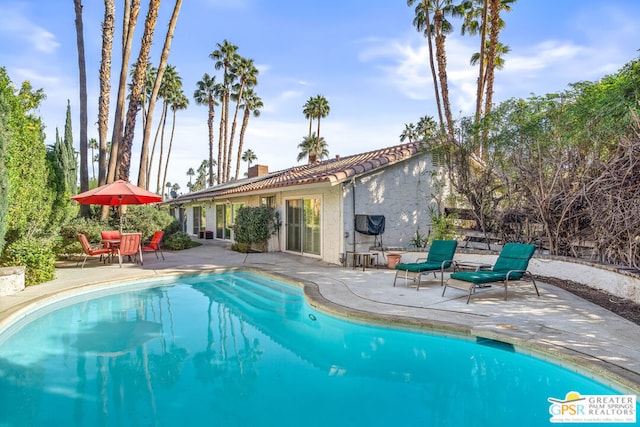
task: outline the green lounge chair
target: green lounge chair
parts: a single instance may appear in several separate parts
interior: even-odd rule
[[[435,278],[437,270],[441,273],[441,287],[444,282],[443,277],[444,271],[453,265],[453,258],[457,245],[457,240],[434,240],[430,246],[427,258],[413,263],[400,263],[395,266],[396,272],[393,285],[395,287],[398,276],[404,276],[406,284],[410,274],[416,284],[419,291],[421,275],[428,272],[433,272]]]
[[[535,250],[535,246],[530,244],[511,243],[507,243],[500,252],[499,256],[491,270],[455,272],[451,274],[449,280],[444,284],[443,297],[448,286],[464,290],[469,292],[467,300],[468,305],[471,295],[477,287],[497,282],[503,282],[504,286],[504,299],[507,300],[507,289],[510,281],[518,281],[526,278],[531,280],[538,296],[540,296],[537,286],[533,277],[527,270],[528,264]]]

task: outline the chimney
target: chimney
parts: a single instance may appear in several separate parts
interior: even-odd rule
[[[252,178],[257,177],[268,174],[268,166],[264,165],[253,165],[255,166],[251,166],[248,170],[248,175],[247,173],[248,178]]]

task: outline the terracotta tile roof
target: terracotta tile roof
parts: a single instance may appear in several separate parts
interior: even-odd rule
[[[314,164],[307,164],[266,174],[255,178],[243,179],[222,184],[199,191],[180,196],[170,203],[190,200],[207,199],[228,195],[232,195],[249,192],[316,183],[327,183],[334,185],[373,171],[408,159],[421,153],[421,148],[418,142],[414,142],[344,157],[339,157]]]

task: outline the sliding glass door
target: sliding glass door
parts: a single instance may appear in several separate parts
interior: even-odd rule
[[[286,201],[286,250],[296,252],[317,255],[321,255],[321,200],[318,198],[309,198],[307,199],[294,199]]]

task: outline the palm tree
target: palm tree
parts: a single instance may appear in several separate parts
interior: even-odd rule
[[[209,185],[213,186],[213,165],[214,129],[215,107],[218,103],[216,100],[216,87],[215,76],[211,76],[207,73],[205,73],[200,81],[196,82],[196,89],[193,96],[197,105],[206,105],[208,108],[208,118],[207,122],[209,138],[209,163],[210,167],[209,174]]]
[[[224,182],[223,176],[224,166],[224,161],[226,161],[226,147],[224,138],[226,118],[226,113],[224,108],[221,108],[221,117],[219,123],[218,153],[216,165],[217,165],[217,177],[216,179],[218,183]],[[225,95],[227,91],[226,87],[221,83],[215,84],[215,92],[218,99],[224,104]],[[209,163],[211,168],[213,168],[213,164]],[[212,174],[209,175],[211,178]]]
[[[225,39],[222,44],[218,43],[218,49],[214,50],[209,56],[214,60],[216,69],[223,69],[223,86],[224,90],[219,94],[222,98],[222,107],[221,128],[220,137],[223,142],[222,144],[223,154],[222,176],[220,176],[220,171],[221,165],[218,163],[219,171],[219,182],[226,182],[227,178],[225,174],[227,162],[231,161],[227,159],[228,131],[229,103],[231,91],[231,87],[236,78],[232,71],[238,56],[236,52],[238,48]]]
[[[416,132],[415,125],[412,123],[408,123],[410,124],[405,124],[405,128],[404,129],[400,135],[400,141],[403,142],[408,139],[409,143],[413,142],[413,141],[416,137]]]
[[[469,33],[471,35],[476,35],[480,32],[480,52],[472,55],[471,64],[474,65],[479,64],[479,75],[477,85],[477,97],[475,119],[476,124],[479,121],[482,114],[482,102],[486,91],[487,95],[493,92],[493,83],[489,84],[489,79],[493,78],[493,70],[489,70],[489,55],[494,57],[493,63],[496,69],[501,69],[504,65],[504,59],[501,57],[509,52],[510,48],[497,41],[497,30],[504,28],[505,23],[499,16],[500,9],[507,11],[511,10],[510,4],[516,0],[498,0],[498,4],[491,5],[492,8],[497,8],[499,14],[495,14],[490,17],[489,12],[491,2],[487,1],[483,2],[481,6],[475,8],[473,3],[464,3],[460,5],[464,18],[463,24],[461,28],[461,34]],[[487,31],[490,31],[490,38],[487,40]],[[482,57],[485,58],[482,62],[478,59]],[[494,29],[494,15],[496,19]],[[490,101],[488,107],[490,110]]]
[[[446,123],[446,131],[452,138],[454,135],[453,118],[452,116],[448,91],[448,79],[446,69],[446,54],[445,49],[446,35],[452,32],[453,28],[451,24],[446,18],[449,15],[456,15],[461,13],[459,7],[453,4],[453,0],[422,0],[422,2],[416,6],[415,11],[416,15],[413,22],[417,30],[423,32],[429,43],[430,61],[432,60],[433,50],[431,44],[431,39],[435,39],[435,54],[437,66],[437,80],[435,77],[435,68],[431,61],[432,72],[434,76],[434,83],[438,81],[440,89],[438,93],[441,95],[444,114],[444,122],[441,114],[441,129],[444,129]],[[412,6],[416,0],[407,0],[408,6]],[[431,24],[431,13],[433,13],[433,24]]]
[[[102,25],[102,53],[99,74],[100,88],[100,92],[98,100],[98,150],[98,185],[103,185],[106,181],[107,165],[107,138],[109,109],[111,85],[111,62],[115,15],[115,11],[114,0],[105,0],[105,6],[104,19]],[[93,171],[93,176],[95,179],[95,171]],[[94,155],[92,150],[92,159]],[[92,160],[92,168],[94,161]]]
[[[158,165],[157,191],[160,191],[160,174],[163,157],[164,143],[164,137],[168,110],[175,97],[182,93],[182,79],[178,74],[174,66],[168,64],[158,93],[158,97],[163,100],[162,110],[153,144],[149,161],[146,168],[147,180],[147,190],[149,186],[148,182],[150,178],[158,137],[160,135],[160,149]]]
[[[314,109],[315,99],[314,97],[310,97],[304,105],[303,108],[303,113],[305,117],[305,118],[309,120],[309,131],[308,136],[310,137],[312,134],[312,128],[314,117]]]
[[[321,118],[327,117],[330,111],[330,108],[327,99],[321,95],[317,95],[315,99],[313,112],[315,117],[317,121],[317,135],[320,139],[320,126]]]
[[[122,59],[119,77],[118,91],[111,142],[111,146],[108,164],[108,169],[106,172],[105,183],[114,181],[117,167],[119,148],[123,137],[123,133],[125,117],[125,110],[127,79],[127,73],[135,29],[140,9],[140,0],[125,0],[123,18],[122,45]],[[102,208],[101,219],[105,220],[108,215],[109,211],[107,206]]]
[[[260,114],[260,109],[263,108],[263,103],[260,97],[256,95],[252,88],[250,88],[245,91],[243,105],[240,107],[244,108],[243,120],[240,133],[238,152],[238,160],[243,147],[245,134],[249,119],[250,116],[258,117]],[[237,161],[235,179],[238,180],[239,160]]]
[[[314,132],[310,137],[306,135],[303,139],[303,142],[297,146],[301,150],[297,157],[297,161],[300,161],[306,157],[308,160],[308,164],[314,164],[324,158],[327,158],[329,154],[328,146],[323,137],[318,138]]]
[[[193,176],[195,176],[195,172],[193,168],[190,167],[187,171],[186,175],[189,176],[189,181],[188,185],[187,185],[189,189],[191,189],[192,181]]]
[[[167,174],[174,136],[176,118],[176,114],[177,110],[183,110],[187,108],[188,104],[188,99],[180,89],[179,93],[176,93],[172,100],[171,108],[173,117],[172,118],[172,128],[169,142],[169,146],[167,150],[167,155],[165,163],[164,172],[163,182],[166,182]]]
[[[118,150],[118,159],[117,178],[128,181],[130,169],[133,140],[137,115],[140,104],[140,100],[146,79],[146,65],[148,60],[160,4],[160,0],[150,0],[148,12],[145,21],[145,26],[131,89],[122,143]]]
[[[248,162],[247,163],[247,169],[250,169],[251,165],[257,158],[256,154],[251,149],[247,149],[242,155],[242,161]],[[236,181],[237,179],[237,173],[236,175]]]
[[[148,188],[147,177],[147,162],[149,141],[151,136],[152,119],[156,101],[161,87],[164,80],[163,78],[166,70],[168,57],[175,30],[176,25],[182,2],[182,0],[176,0],[174,4],[172,15],[170,19],[168,27],[160,57],[157,73],[152,89],[149,101],[146,124],[144,124],[138,180],[138,185],[145,188]]]
[[[78,56],[79,72],[80,94],[80,192],[89,191],[88,168],[88,164],[87,160],[88,152],[87,129],[87,90],[85,53],[83,31],[82,6],[81,0],[74,0],[75,18],[76,33]],[[83,216],[89,216],[90,211],[88,206],[82,204],[81,211]]]
[[[91,159],[92,173],[92,177],[94,180],[96,176],[95,173],[95,150],[99,148],[97,140],[94,138],[90,138],[88,142],[88,147],[91,151]]]
[[[206,185],[207,181],[206,176],[207,178],[207,172],[209,168],[209,161],[205,159],[201,163],[197,170],[197,176],[196,180],[192,185],[191,190],[196,191],[204,189]]]
[[[422,141],[426,141],[432,138],[436,137],[437,131],[437,124],[433,118],[429,116],[424,116],[419,119],[415,129],[416,137]]]
[[[233,74],[240,80],[234,87],[234,93],[230,96],[236,101],[236,105],[233,118],[228,149],[228,161],[227,165],[226,176],[230,178],[231,172],[231,165],[233,150],[233,144],[235,135],[238,113],[243,101],[244,92],[245,88],[253,88],[257,83],[258,70],[255,66],[253,60],[238,56],[236,61],[233,65]],[[235,179],[238,178],[241,148],[239,146],[236,167]]]

